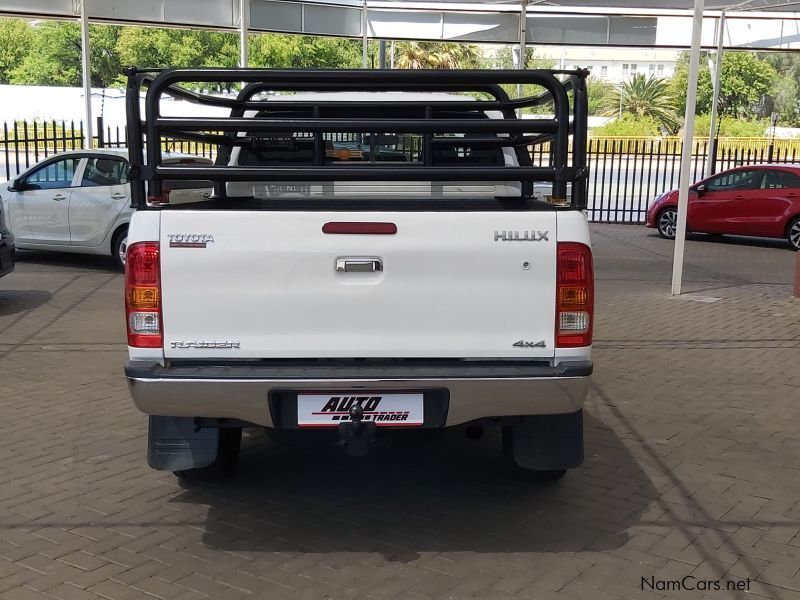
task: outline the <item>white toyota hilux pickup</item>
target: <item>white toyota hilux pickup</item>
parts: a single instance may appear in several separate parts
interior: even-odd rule
[[[502,427],[503,451],[513,471],[554,481],[583,461],[583,406],[590,382],[594,292],[592,257],[586,213],[586,71],[367,71],[220,69],[178,69],[155,73],[129,68],[127,105],[133,213],[128,234],[125,301],[129,356],[125,371],[134,404],[149,416],[149,464],[187,479],[227,475],[236,463],[243,427],[263,427],[272,435],[327,435],[352,455],[365,455],[381,437],[405,435],[410,429],[465,428],[472,436],[488,427]],[[165,164],[160,144],[143,142],[164,137],[209,142],[218,148],[214,166]],[[220,117],[162,117],[159,103],[169,95],[219,109]],[[211,190],[193,201],[169,204],[163,181],[206,180]],[[201,82],[242,83],[236,98],[189,93],[185,85]],[[500,83],[541,85],[541,94],[511,100]],[[555,108],[552,119],[518,119],[517,110],[547,104]],[[529,147],[549,143],[549,163],[533,165]],[[544,181],[553,186],[550,203],[537,199],[532,189]],[[148,87],[143,119],[139,99],[142,86]]]

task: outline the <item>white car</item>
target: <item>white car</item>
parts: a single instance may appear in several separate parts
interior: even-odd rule
[[[17,249],[45,250],[89,254],[111,255],[120,268],[124,267],[127,245],[127,231],[131,216],[128,153],[126,149],[93,149],[56,154],[43,160],[11,181],[0,185],[0,201],[3,205],[7,225],[15,237]],[[168,155],[170,164],[212,164],[210,159],[174,153]]]

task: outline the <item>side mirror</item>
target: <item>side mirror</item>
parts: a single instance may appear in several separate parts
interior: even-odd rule
[[[39,186],[29,183],[23,179],[13,179],[8,189],[11,191],[20,192],[39,189]]]
[[[699,184],[694,188],[698,195],[699,196],[701,196],[705,194],[708,190],[706,184]]]

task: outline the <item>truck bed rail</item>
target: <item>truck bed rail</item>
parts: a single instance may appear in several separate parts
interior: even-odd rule
[[[519,181],[522,198],[529,196],[534,181],[553,182],[553,200],[567,199],[567,183],[571,184],[569,207],[586,208],[587,70],[455,70],[449,71],[397,70],[174,69],[161,71],[128,67],[126,97],[133,208],[148,208],[146,193],[160,198],[164,180],[206,180],[214,183],[215,195],[225,197],[227,183],[235,181],[293,182],[316,181]],[[411,164],[326,163],[325,136],[343,132],[370,134],[409,133],[421,135],[420,159]],[[286,132],[301,132],[313,145],[313,166],[230,166],[227,161],[234,147],[254,148]],[[392,101],[376,101],[264,99],[262,95],[286,92],[345,92],[349,91],[467,93],[484,97],[459,101],[437,97]],[[434,149],[456,142],[481,147],[508,147],[516,154],[518,166],[477,165],[447,166],[434,164]],[[146,141],[160,140],[166,133],[171,137],[219,145],[217,165],[164,166],[161,144]],[[161,115],[161,99],[168,95],[202,105],[230,109],[228,117],[178,117]],[[181,86],[198,82],[242,84],[242,89],[235,98],[199,94]],[[534,167],[527,146],[551,141],[551,165]],[[511,100],[500,84],[537,84],[544,92]],[[553,104],[554,118],[520,119],[515,111],[548,103]],[[144,121],[141,117],[140,99],[142,87],[147,87]],[[569,135],[573,135],[572,152],[569,148]],[[255,110],[256,119],[244,116]]]

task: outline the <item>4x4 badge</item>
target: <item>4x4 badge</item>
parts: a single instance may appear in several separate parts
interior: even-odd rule
[[[535,347],[543,348],[547,346],[544,340],[542,340],[535,342],[531,341],[519,340],[513,344],[513,347],[528,348],[537,348]]]

